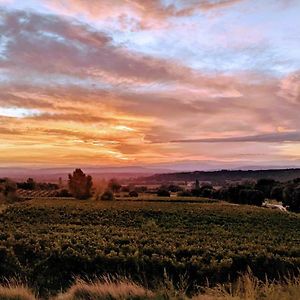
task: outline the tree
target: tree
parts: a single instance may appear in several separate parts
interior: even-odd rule
[[[121,186],[117,180],[115,179],[111,179],[108,184],[108,189],[110,190],[114,193],[118,193],[120,191],[121,187]]]
[[[281,185],[276,185],[278,186],[274,186],[271,191],[270,196],[271,199],[274,199],[281,202],[283,199],[283,191],[284,187]]]
[[[260,206],[263,204],[265,197],[263,192],[258,190],[250,189],[244,189],[239,191],[239,204],[244,204]]]
[[[258,180],[256,186],[255,184],[255,189],[263,192],[266,198],[270,198],[271,197],[271,193],[272,189],[277,183],[275,180],[267,178],[263,179],[260,179]]]
[[[196,190],[200,189],[200,183],[198,179],[196,179],[195,184],[195,188]]]
[[[287,207],[288,209],[289,210],[295,212],[300,212],[300,185],[295,185],[291,184],[284,188],[283,193],[283,202],[282,200],[283,205]]]
[[[33,178],[28,178],[26,182],[17,183],[17,187],[21,189],[28,190],[35,190],[36,188],[36,183]]]
[[[92,188],[93,184],[92,181],[92,177],[89,175],[84,174],[84,172],[80,169],[76,169],[73,173],[73,175],[69,174],[69,179],[68,183],[69,189],[72,195],[77,199],[87,199],[91,197],[92,193]]]
[[[11,203],[16,201],[18,200],[17,191],[17,187],[16,183],[6,178],[7,179],[2,179],[0,182],[0,200],[1,198],[6,202]]]

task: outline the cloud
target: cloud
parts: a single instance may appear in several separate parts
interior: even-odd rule
[[[6,59],[0,60],[0,66],[9,80],[14,77],[20,81],[22,77],[29,80],[33,83],[41,85],[50,84],[63,84],[76,81],[80,84],[106,88],[115,88],[121,86],[141,86],[145,84],[164,84],[181,82],[199,89],[208,89],[226,92],[227,86],[229,91],[232,80],[229,76],[218,76],[218,81],[214,76],[203,74],[172,60],[161,59],[130,52],[125,48],[115,46],[107,34],[95,30],[87,25],[82,24],[75,21],[68,21],[54,15],[43,15],[21,12],[3,12],[4,20],[0,27],[1,33],[10,40],[6,47]]]
[[[0,30],[6,39],[0,60],[0,107],[7,110],[13,107],[27,111],[39,111],[38,115],[28,115],[18,119],[17,109],[11,117],[0,116],[0,162],[30,163],[69,164],[73,162],[100,164],[145,164],[181,160],[243,161],[249,159],[263,160],[263,154],[267,153],[270,160],[287,160],[291,157],[278,150],[278,144],[283,143],[288,149],[292,143],[299,143],[298,71],[283,78],[271,74],[244,70],[227,75],[220,73],[207,73],[180,60],[171,59],[172,45],[163,49],[164,55],[151,55],[126,47],[126,43],[116,42],[119,34],[88,23],[82,18],[67,17],[60,14],[53,15],[3,9]],[[233,5],[234,1],[218,1],[213,8],[210,1],[194,2],[190,5],[164,7],[160,13],[162,3],[156,1],[122,1],[132,14],[147,21],[147,26],[157,18],[164,20],[195,13],[184,9],[221,9],[227,5]],[[90,5],[90,13],[96,12],[99,6],[103,15],[113,19],[121,10],[114,2],[96,1],[76,1],[83,7]],[[111,13],[105,10],[110,2],[112,9]],[[228,64],[226,57],[219,56],[221,60]],[[181,44],[187,41],[183,34]],[[197,43],[195,50],[201,49]],[[66,10],[72,9],[66,4]]]
[[[236,143],[247,142],[268,143],[272,143],[295,142],[300,142],[300,132],[278,132],[274,133],[268,133],[249,136],[237,136],[233,137],[215,138],[192,139],[180,140],[174,140],[170,142],[174,143]]]
[[[123,29],[140,30],[168,26],[168,19],[172,17],[180,17],[189,16],[198,11],[220,10],[244,1],[242,0],[218,0],[182,1],[175,1],[171,4],[165,4],[160,0],[145,0],[141,1],[137,0],[129,0],[125,1],[119,0],[112,1],[106,0],[101,1],[93,0],[88,1],[80,0],[52,0],[47,2],[50,9],[52,9],[57,12],[63,12],[68,15],[84,15],[88,18],[96,21],[113,17],[118,20]]]

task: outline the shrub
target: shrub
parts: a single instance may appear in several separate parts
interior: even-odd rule
[[[162,197],[170,197],[170,192],[169,191],[164,189],[160,189],[159,191],[158,189],[157,196]]]
[[[59,197],[67,197],[65,198],[69,197],[73,197],[72,196],[67,189],[63,189],[59,191],[58,191],[56,196]]]
[[[264,201],[265,198],[264,193],[258,190],[246,189],[242,190],[241,190],[239,194],[239,203],[241,204],[245,204],[252,205],[261,206]]]
[[[274,199],[281,202],[283,199],[283,191],[284,187],[279,185],[275,186],[274,186],[271,191],[270,196],[271,199]]]
[[[183,190],[180,186],[176,185],[170,185],[168,188],[169,191],[173,193],[179,192]]]
[[[192,193],[190,191],[184,190],[186,191],[179,192],[178,195],[180,197],[192,197]]]
[[[197,197],[201,197],[201,190],[199,189],[192,189],[191,192],[192,196]]]
[[[109,190],[106,191],[102,194],[100,199],[104,201],[113,201],[115,199],[114,196],[113,192]]]
[[[296,185],[290,185],[283,189],[283,205],[287,207],[288,209],[289,210],[295,212],[300,212],[300,186]]]
[[[277,183],[276,181],[272,179],[267,178],[265,179],[260,179],[258,180],[256,186],[255,184],[255,189],[263,192],[266,198],[270,198],[271,194],[271,191],[273,188]]]
[[[129,193],[129,197],[138,197],[139,196],[138,192],[134,191],[130,191]]]
[[[213,189],[209,188],[203,188],[205,189],[201,189],[201,193],[202,197],[209,198],[211,198],[213,193]]]

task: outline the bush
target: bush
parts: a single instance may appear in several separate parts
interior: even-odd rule
[[[168,188],[169,191],[173,193],[179,192],[183,190],[180,186],[176,185],[170,185]]]
[[[213,189],[209,188],[204,188],[204,190],[203,188],[201,192],[202,196],[202,197],[209,198],[211,198],[213,194]]]
[[[300,186],[298,185],[290,185],[283,189],[283,205],[287,207],[288,209],[289,210],[295,212],[300,212]]]
[[[197,197],[201,197],[201,190],[199,189],[192,189],[191,192],[192,196]]]
[[[274,186],[271,191],[270,198],[273,199],[274,199],[281,202],[283,199],[283,191],[284,187],[279,185],[278,186]]]
[[[270,198],[271,196],[271,192],[273,188],[277,183],[276,181],[272,179],[267,178],[265,179],[260,179],[258,180],[256,186],[255,184],[255,189],[263,192],[266,198]]]
[[[242,190],[241,190],[239,194],[239,204],[244,204],[260,206],[263,204],[265,198],[264,193],[258,190],[246,189]]]
[[[179,192],[178,195],[180,197],[192,197],[192,193],[189,191],[181,191],[183,192]]]
[[[170,197],[170,192],[167,190],[158,190],[157,195],[157,196],[162,197]]]
[[[63,197],[67,198],[68,197],[72,197],[72,196],[67,189],[63,189],[59,191],[58,191],[56,195],[58,197]]]
[[[114,196],[113,192],[112,192],[109,190],[106,191],[102,194],[100,199],[104,201],[113,201],[115,199]]]
[[[138,192],[134,191],[130,191],[132,192],[129,192],[129,197],[138,197],[139,196]]]

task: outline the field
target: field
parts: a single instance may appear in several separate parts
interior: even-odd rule
[[[35,199],[30,201],[8,206],[0,215],[0,273],[7,278],[15,277],[26,282],[41,294],[54,293],[71,286],[75,277],[92,279],[107,274],[125,276],[151,289],[167,276],[176,284],[185,281],[190,292],[195,291],[198,286],[213,285],[235,279],[239,272],[245,272],[249,266],[254,275],[262,279],[267,275],[269,279],[296,274],[300,267],[300,216],[290,213],[285,213],[257,207],[243,206],[205,201],[198,203],[123,201],[104,202],[98,201],[58,200]]]

